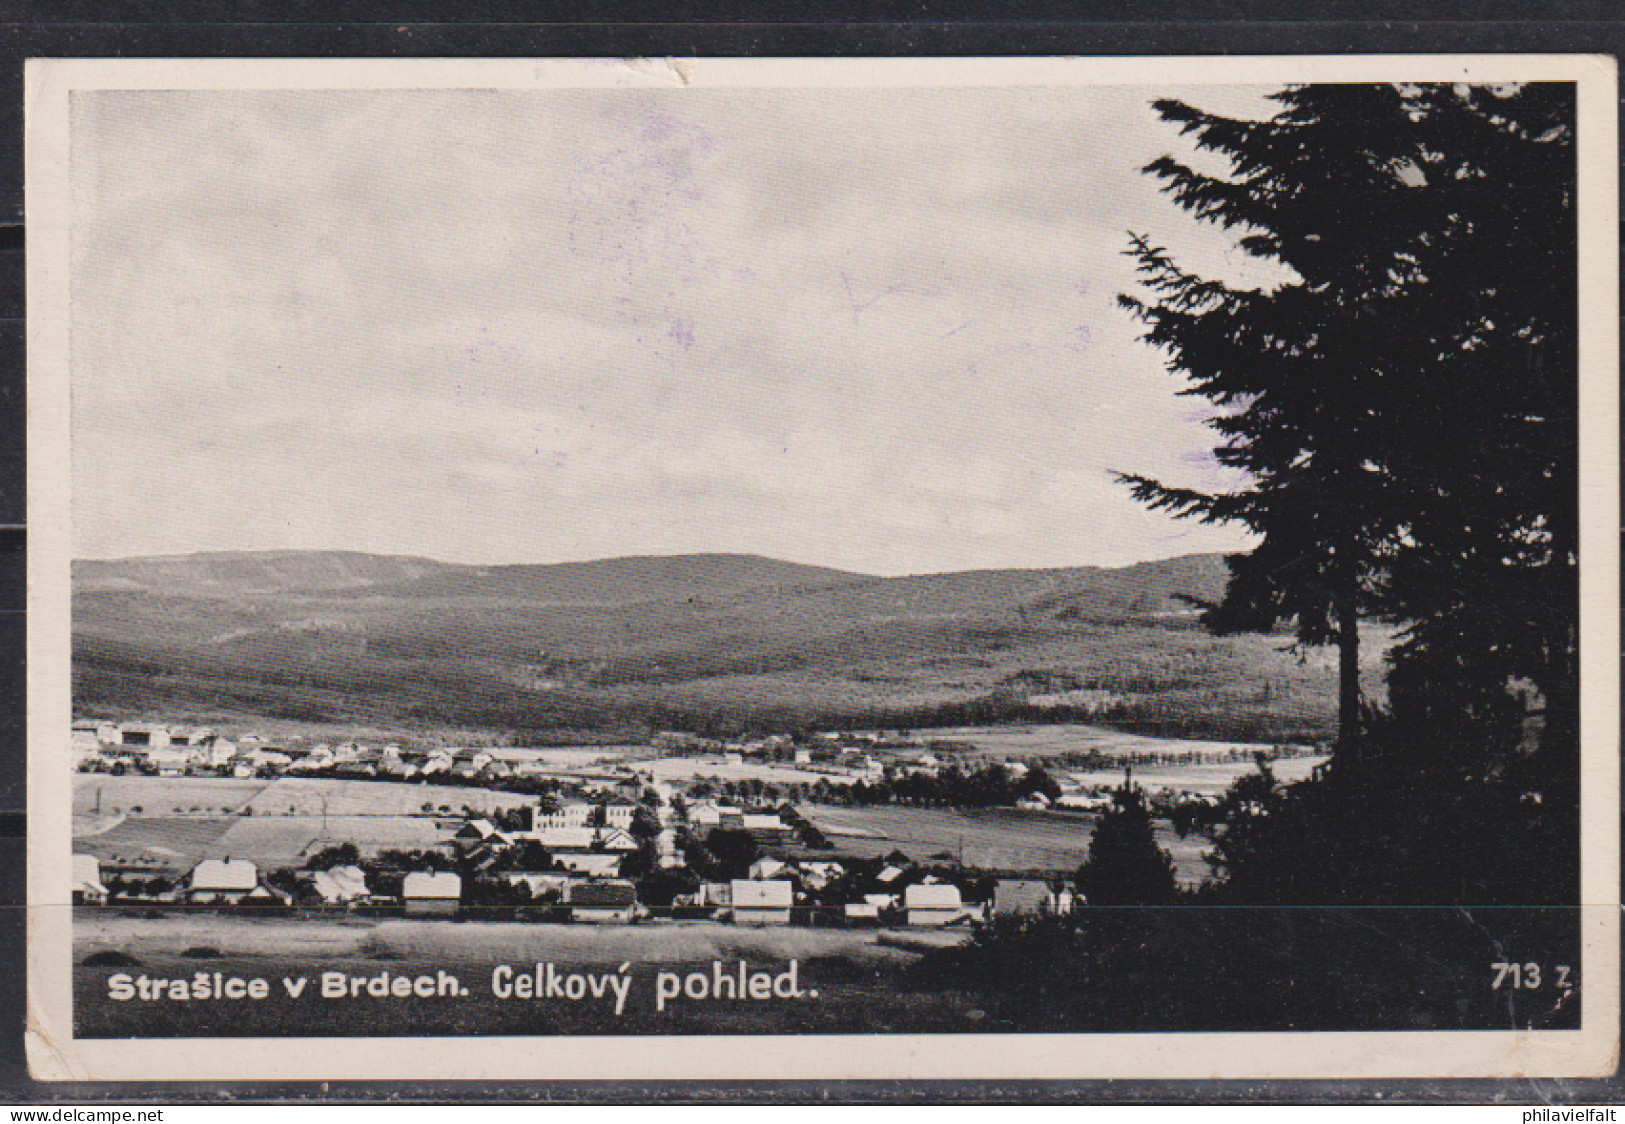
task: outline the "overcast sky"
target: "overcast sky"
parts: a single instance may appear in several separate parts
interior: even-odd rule
[[[1191,222],[1138,170],[1157,154],[1189,150],[1148,104],[1169,93],[1228,112],[1263,112],[1258,90],[1075,89],[850,91],[716,90],[95,93],[75,95],[73,308],[74,544],[79,558],[251,549],[345,549],[475,562],[541,562],[706,551],[746,552],[878,573],[1123,563],[1244,545],[1240,534],[1146,513],[1109,475],[1118,469],[1218,487],[1201,400],[1188,397],[1113,298],[1134,284],[1126,232],[1146,230],[1195,268],[1248,275],[1227,237]]]

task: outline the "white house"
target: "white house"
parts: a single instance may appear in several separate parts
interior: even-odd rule
[[[402,900],[407,916],[451,915],[457,913],[461,895],[461,879],[459,875],[449,872],[414,872],[406,875],[402,888]]]
[[[606,828],[600,830],[598,834],[597,847],[604,850],[615,852],[629,853],[638,850],[639,845],[636,839],[627,831],[615,828]]]
[[[227,859],[205,859],[193,869],[189,877],[186,897],[188,901],[197,904],[233,904],[253,900],[273,900],[273,896],[260,885],[257,867],[251,861]]]
[[[106,899],[109,893],[101,880],[100,864],[96,856],[90,854],[74,853],[72,857],[71,875],[72,879],[72,900],[74,904],[102,904]]]
[[[849,923],[865,923],[872,922],[878,924],[879,920],[879,907],[867,902],[856,902],[843,905],[843,915]]]
[[[751,881],[747,880],[733,880],[730,885],[734,923],[741,925],[789,924],[793,899],[793,884],[784,880]]]
[[[942,926],[961,917],[965,913],[959,889],[951,884],[916,884],[906,888],[904,894],[905,923],[912,926]]]

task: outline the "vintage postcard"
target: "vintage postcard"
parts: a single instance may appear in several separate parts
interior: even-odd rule
[[[1601,56],[550,60],[34,60],[26,72],[30,506],[28,1046],[39,1079],[1462,1077],[1612,1073],[1619,1039],[1616,70]]]

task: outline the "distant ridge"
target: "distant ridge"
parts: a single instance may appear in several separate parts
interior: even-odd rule
[[[420,557],[375,555],[362,552],[277,550],[234,552],[206,552],[178,555],[158,555],[106,560],[81,560],[73,562],[73,586],[79,592],[120,590],[187,593],[202,596],[241,592],[278,592],[296,590],[339,590],[383,583],[414,580],[436,572],[458,569],[455,565]]]
[[[422,558],[321,551],[272,551],[82,561],[73,566],[74,705],[89,712],[243,714],[321,721],[377,720],[500,728],[670,723],[668,708],[739,719],[764,707],[807,715],[853,714],[851,707],[919,707],[939,700],[1005,699],[1009,683],[1115,683],[1131,664],[1167,678],[1166,651],[1197,625],[1188,599],[1217,600],[1229,581],[1223,555],[1197,555],[1117,568],[1012,569],[881,577],[743,554],[640,556],[544,565],[460,565]]]
[[[872,579],[867,575],[744,554],[691,554],[667,556],[632,556],[573,563],[482,565],[448,563],[415,556],[378,555],[358,552],[278,550],[147,556],[124,559],[76,561],[72,566],[75,592],[141,592],[200,597],[218,597],[257,593],[316,593],[405,599],[494,597],[563,602],[593,602],[659,599],[735,591],[757,587],[800,587]]]

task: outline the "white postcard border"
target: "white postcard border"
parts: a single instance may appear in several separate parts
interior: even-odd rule
[[[29,714],[28,1022],[26,1040],[31,1069],[40,1080],[535,1079],[1422,1078],[1606,1075],[1616,1067],[1619,1023],[1619,933],[1618,426],[1616,73],[1613,59],[1592,55],[1393,56],[1122,58],[555,60],[31,60],[25,72],[28,324]],[[71,1021],[70,777],[61,741],[71,719],[69,423],[69,98],[76,90],[697,88],[1260,84],[1317,81],[1507,82],[1571,80],[1578,85],[1581,318],[1582,871],[1583,1027],[1577,1031],[958,1035],[308,1039],[74,1040]]]

